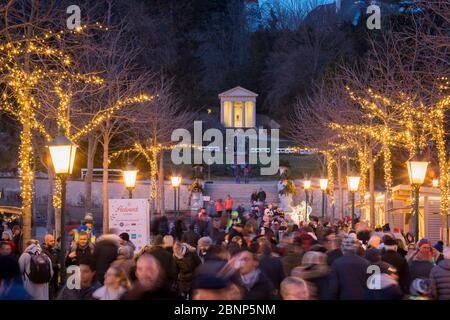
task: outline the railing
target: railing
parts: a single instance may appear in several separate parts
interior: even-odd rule
[[[108,169],[108,176],[113,177],[121,177],[122,175],[122,170],[120,169]],[[91,171],[93,171],[93,177],[95,176],[99,177],[103,177],[103,173],[104,169],[100,168],[95,168]],[[87,168],[82,168],[81,171],[81,179],[84,180],[88,170]]]

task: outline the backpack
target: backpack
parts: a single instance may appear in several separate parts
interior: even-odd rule
[[[48,283],[51,279],[51,270],[52,266],[46,254],[41,252],[37,252],[34,254],[27,252],[30,256],[30,273],[26,275],[30,281],[37,284]]]

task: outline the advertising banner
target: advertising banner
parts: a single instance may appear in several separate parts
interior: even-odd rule
[[[124,232],[128,233],[130,237],[130,241],[136,246],[136,252],[149,243],[150,238],[149,204],[148,199],[109,199],[109,227],[118,235]]]

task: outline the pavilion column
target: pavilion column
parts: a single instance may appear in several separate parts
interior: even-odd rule
[[[243,100],[245,101],[241,101],[242,105],[242,127],[245,128],[246,126],[246,112],[245,108],[246,110],[245,102],[247,101]]]
[[[255,98],[253,102],[252,100],[253,107],[252,105],[253,109],[253,124],[252,122],[253,127],[256,127],[256,100]]]
[[[221,98],[221,107],[220,120],[223,125],[224,122],[224,102]]]
[[[231,127],[233,127],[234,129],[235,125],[235,102],[234,100],[230,103],[232,103],[231,114],[232,119],[231,123]]]

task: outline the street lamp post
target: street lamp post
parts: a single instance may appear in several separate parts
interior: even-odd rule
[[[352,229],[356,228],[355,227],[355,219],[356,221],[355,214],[355,194],[358,190],[360,180],[360,176],[348,176],[347,178],[348,190],[349,190],[351,194],[352,208],[351,212],[352,222]]]
[[[171,181],[174,191],[174,206],[175,216],[178,216],[179,214],[179,208],[180,196],[180,192],[181,178],[182,180],[181,176],[173,176],[171,177]]]
[[[322,219],[326,218],[325,217],[326,205],[327,198],[326,200],[326,192],[328,185],[328,179],[324,178],[323,178],[319,180],[320,188],[322,191]]]
[[[132,199],[132,194],[134,189],[135,189],[138,170],[137,168],[130,163],[128,163],[126,167],[123,170],[124,184],[129,193],[129,199]]]
[[[421,160],[417,155],[406,162],[411,186],[413,194],[413,212],[415,228],[414,232],[415,238],[416,243],[419,237],[419,221],[420,223],[419,214],[420,187],[422,185],[425,179],[428,163],[429,162]]]
[[[66,188],[67,177],[72,173],[76,152],[77,146],[65,136],[63,128],[61,129],[58,136],[48,143],[49,151],[55,173],[59,178],[61,182],[61,208],[60,227],[61,247],[60,251],[61,271],[61,283],[65,283],[66,271],[65,263],[66,251],[65,219]]]
[[[309,191],[311,188],[311,180],[307,179],[305,181],[304,179],[303,185],[305,192],[305,205],[306,211],[304,212],[307,212],[309,203]]]

